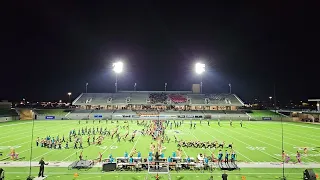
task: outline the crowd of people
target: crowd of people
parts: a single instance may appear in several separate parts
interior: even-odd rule
[[[161,103],[166,104],[167,102],[166,103],[168,96],[167,98],[167,94],[163,93],[150,93],[149,96],[150,101],[152,104]]]
[[[185,96],[178,94],[169,94],[169,95],[165,93],[151,93],[150,95],[149,93],[149,98],[151,103],[153,104],[160,103],[166,104],[167,103],[167,99],[170,98],[170,100],[174,103],[185,103],[187,102],[187,98]]]
[[[171,99],[172,102],[177,103],[186,103],[187,102],[187,98],[185,96],[178,94],[171,94],[167,96]]]

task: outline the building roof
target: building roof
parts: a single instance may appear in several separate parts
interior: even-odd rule
[[[72,105],[123,105],[133,104],[146,105],[206,105],[229,106],[243,106],[244,104],[240,98],[234,94],[194,94],[190,91],[123,91],[116,93],[82,93],[73,101]]]

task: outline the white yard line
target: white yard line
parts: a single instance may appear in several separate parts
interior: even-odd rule
[[[6,125],[0,125],[0,129],[2,127],[14,126],[22,124],[28,124],[33,122],[27,122],[25,123],[18,123]],[[20,120],[23,121],[25,120]],[[0,124],[1,124],[1,123],[0,122]]]
[[[91,179],[95,178],[99,178],[98,179],[102,177],[100,176],[93,176],[95,177],[90,177],[82,179],[83,180]],[[101,175],[103,175],[102,173]]]
[[[28,131],[32,128],[29,129],[29,128],[25,129],[22,129],[18,131],[14,130],[13,129],[14,133],[15,131],[14,136],[21,135],[30,134],[30,131]],[[3,139],[8,137],[12,137],[12,133],[11,135],[12,132],[6,132],[3,134],[9,134],[6,136],[2,136],[4,135],[0,134],[0,139]],[[35,123],[35,128],[47,128],[48,126],[48,124],[39,125]],[[16,132],[21,132],[22,130],[22,133],[18,133]]]
[[[296,141],[298,141],[302,143],[307,143],[306,142],[307,141],[303,141],[296,139],[291,138],[287,136],[284,136],[285,139],[290,139]],[[301,137],[301,136],[289,133],[284,132],[284,134],[286,134],[290,136],[294,136],[302,138]],[[276,135],[281,137],[282,136],[277,134],[277,133],[280,133],[277,131],[275,131],[271,129],[267,129],[267,131],[277,132],[276,133],[276,134],[272,134],[272,135]],[[311,145],[316,147],[320,146],[320,144],[317,145],[309,142],[307,142],[308,144],[312,144]],[[267,133],[267,132],[257,128],[255,130],[265,133]],[[308,138],[302,137],[303,139],[307,139]],[[312,140],[314,140],[313,138]]]
[[[190,133],[191,130],[189,130],[189,134],[190,134],[194,137],[199,141],[200,141],[194,134],[193,132]],[[210,151],[211,155],[212,154],[212,150],[211,152],[210,148],[205,148]]]
[[[320,128],[316,127],[312,127],[308,126],[300,125],[289,123],[283,123],[283,124],[295,126],[307,128],[320,130]]]
[[[243,154],[238,151],[234,150],[234,151],[245,158],[251,162],[255,162]],[[207,134],[213,138],[216,138],[214,136],[203,130],[202,131]],[[235,139],[238,141],[243,143],[242,141]],[[221,132],[217,130],[220,134]],[[231,136],[225,135],[229,137]],[[231,137],[234,139],[236,138]],[[248,144],[245,143],[247,146]]]
[[[101,153],[102,155],[109,149],[117,142],[115,140],[112,144]]]
[[[225,136],[230,137],[235,140],[242,143],[243,144],[247,145],[248,146],[253,146],[236,138],[232,136],[229,136],[227,132],[227,134],[220,132],[222,131],[217,130],[217,128],[215,129],[213,130],[215,130],[224,135]],[[264,151],[261,151],[259,150],[257,151],[265,154],[273,158],[278,159],[280,160],[281,159]],[[242,154],[239,153],[239,154],[244,156],[246,158],[253,162],[252,160]],[[213,129],[212,127],[211,128]]]
[[[83,150],[84,149],[80,149],[75,152],[71,154],[62,160],[63,161],[67,160],[69,158],[75,154]]]
[[[134,144],[134,145],[131,150],[129,154],[131,154],[139,140],[141,136],[141,133],[138,138]]]
[[[50,126],[50,123],[52,123],[55,121],[37,121],[33,122],[35,123],[35,128],[39,128],[41,127],[45,128]],[[22,131],[25,133],[21,133],[21,134],[26,134],[31,133],[27,131],[31,128],[27,127],[26,126],[27,130],[22,128],[23,129],[20,129],[17,131],[16,128],[12,128],[12,129],[8,131],[12,131],[11,130],[15,132],[16,134],[14,135],[20,134],[20,133],[16,133],[19,132],[23,132]],[[8,132],[4,132],[6,133],[1,133],[0,135],[0,139],[5,137],[9,137],[7,136],[3,136],[4,134],[8,134]],[[19,123],[22,124],[28,124],[26,123]],[[68,123],[63,123],[66,124],[70,124]],[[12,136],[11,134],[8,136]],[[33,123],[31,122],[30,122],[31,124]]]
[[[25,132],[21,133],[17,133],[13,134],[15,136],[22,136],[24,137],[21,138],[26,138],[30,136],[32,135],[29,134],[31,134],[29,130],[31,129],[24,130],[26,129],[22,130]],[[42,128],[42,127],[44,128],[49,126],[36,126],[36,125],[35,123],[35,128],[36,128],[39,130],[34,130],[33,132],[43,131],[43,129],[39,129],[38,128]],[[12,137],[12,135],[9,131],[8,133],[10,134],[6,136],[0,136],[0,139],[9,138],[7,137]],[[28,136],[24,136],[22,135],[26,135],[24,134],[30,135]],[[61,130],[61,127],[58,128]],[[6,142],[1,142],[4,143]],[[55,127],[54,129],[56,129]],[[14,140],[16,140],[15,138]],[[9,142],[11,142],[10,140]]]
[[[262,143],[275,148],[280,150],[281,152],[282,149],[276,146],[260,140],[252,137],[251,136],[247,136],[243,134],[239,133],[235,131],[231,131],[233,132],[249,138]],[[292,154],[296,154],[294,153],[296,152],[286,151]],[[310,159],[305,157],[307,159],[313,162],[317,162]],[[273,138],[268,138],[271,139]],[[250,133],[252,133],[251,131]],[[273,140],[275,140],[274,138]]]
[[[181,148],[186,157],[188,157],[188,156],[183,147],[181,145]],[[181,137],[180,136],[182,135],[178,134],[180,135],[177,134],[177,136]]]
[[[1,142],[1,144],[4,143],[6,143],[18,140],[27,138],[31,138],[31,134],[29,130],[29,132],[26,131],[26,132],[22,134],[29,134],[29,135],[21,137],[22,138],[18,138],[7,141]],[[42,129],[38,129],[40,130],[34,130],[33,132],[35,135],[36,132],[45,131]],[[57,127],[50,130],[56,129],[55,130],[55,131],[60,130],[61,130],[61,127]],[[52,131],[48,134],[53,134]]]
[[[30,147],[26,147],[28,148],[24,150],[19,152],[18,152],[21,156],[22,153],[30,151],[31,149]],[[62,128],[58,127],[53,129],[55,129],[54,133],[55,132],[59,130],[62,130],[60,129]],[[32,149],[40,148],[41,147],[38,147],[34,145]],[[21,144],[25,144],[30,143],[30,141],[28,141],[26,142]],[[71,126],[67,126],[69,127],[73,127],[73,125]],[[50,150],[49,152],[51,152]]]
[[[50,152],[55,151],[55,149],[49,149],[51,150],[43,154],[32,159],[32,161],[33,161],[45,156],[47,154],[52,153]]]

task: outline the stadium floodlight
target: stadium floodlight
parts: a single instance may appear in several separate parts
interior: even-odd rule
[[[201,63],[196,63],[195,66],[195,72],[200,75],[201,79],[200,86],[200,91],[202,94],[202,83],[203,85],[202,80],[202,75],[205,71],[205,64]]]
[[[69,101],[71,104],[71,97],[72,93],[70,92],[67,93],[69,97]]]
[[[116,76],[115,88],[115,92],[117,92],[118,88],[118,74],[120,74],[123,70],[123,66],[124,66],[122,62],[120,61],[113,63],[113,71],[115,72]]]
[[[123,64],[120,60],[119,62],[113,63],[113,71],[117,74],[121,73],[123,70]]]
[[[195,71],[197,74],[201,74],[205,72],[205,64],[200,63],[196,63],[195,66]]]

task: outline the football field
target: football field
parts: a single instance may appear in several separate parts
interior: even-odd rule
[[[86,142],[87,136],[85,135],[83,139],[83,149],[73,149],[73,142],[69,144],[70,149],[64,149],[65,143],[62,144],[62,150],[37,147],[35,142],[37,137],[44,138],[49,135],[56,138],[59,134],[60,139],[64,135],[66,140],[68,139],[69,131],[75,129],[77,133],[80,128],[106,128],[111,131],[118,126],[129,125],[130,137],[133,131],[140,131],[145,127],[137,125],[136,121],[128,121],[128,124],[123,121],[107,121],[96,122],[83,120],[79,121],[69,120],[35,121],[34,123],[33,138],[31,143],[33,121],[19,121],[4,123],[0,123],[0,153],[2,151],[1,162],[10,162],[9,154],[12,147],[19,153],[20,161],[29,161],[31,152],[31,144],[33,144],[31,161],[38,162],[43,156],[47,162],[70,162],[78,160],[79,153],[82,152],[84,159],[96,159],[99,152],[103,154],[103,158],[107,158],[111,154],[115,157],[123,157],[125,152],[131,153],[134,149],[141,152],[142,157],[147,157],[150,145],[153,141],[150,136],[143,136],[138,132],[134,142],[124,141],[117,142],[117,138],[112,139],[108,135],[103,141],[102,145],[94,145],[88,146]],[[240,163],[280,163],[282,160],[281,155],[282,145],[281,122],[243,121],[243,127],[240,127],[240,121],[234,121],[231,127],[228,121],[222,121],[219,127],[217,121],[210,121],[210,125],[205,121],[191,121],[196,124],[196,128],[190,128],[190,120],[184,120],[181,126],[177,128],[167,128],[166,133],[171,140],[163,143],[163,150],[165,157],[171,156],[172,152],[177,150],[177,143],[174,142],[174,134],[179,140],[190,141],[216,141],[221,142],[225,141],[226,144],[233,143],[233,148],[237,154],[237,161]],[[302,163],[320,163],[320,126],[316,125],[288,122],[284,122],[283,125],[284,132],[283,136],[285,153],[289,154],[291,159],[289,164],[297,163],[296,152],[299,151],[302,155]],[[230,172],[230,179],[240,179],[243,174],[249,179],[258,179],[261,177],[272,179],[279,177],[281,174],[281,168],[267,168],[242,168],[240,171]],[[105,177],[119,179],[144,179],[145,172],[137,173],[124,172],[118,173],[100,173],[100,168],[94,168],[86,172],[81,171],[78,179],[107,179]],[[46,168],[46,174],[49,175],[48,179],[72,179],[75,170],[67,170],[67,168],[55,168]],[[219,149],[191,148],[183,147],[182,152],[183,159],[188,156],[196,158],[199,153],[210,155],[214,153],[216,157]],[[183,171],[178,174],[172,174],[173,179],[204,179],[208,177],[209,172],[202,173],[198,172]],[[8,167],[6,170],[8,179],[24,179],[28,174],[28,168],[23,167],[13,168]],[[293,179],[301,179],[303,169],[292,168],[286,170],[287,176]],[[120,128],[120,136],[123,136],[128,130]],[[222,173],[216,169],[212,174],[217,177]],[[34,166],[32,175],[36,175],[38,169]],[[307,154],[303,154],[303,147],[308,149]],[[319,173],[319,168],[314,170]]]

